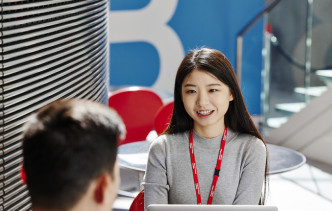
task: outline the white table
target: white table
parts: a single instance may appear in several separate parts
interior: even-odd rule
[[[124,171],[129,170],[133,171],[137,173],[136,178],[129,181],[121,180],[125,183],[130,182],[137,186],[137,191],[133,192],[120,191],[113,210],[118,211],[128,210],[133,199],[138,192],[141,187],[140,185],[145,172],[147,162],[148,158],[148,153],[151,141],[140,141],[119,146],[118,152],[118,156],[120,167],[120,173]],[[271,144],[267,144],[269,155],[269,175],[281,173],[293,170],[300,167],[305,164],[306,160],[305,156],[303,154],[291,149]],[[134,172],[124,172],[128,174],[132,174]],[[130,196],[128,197],[120,197],[122,196]]]

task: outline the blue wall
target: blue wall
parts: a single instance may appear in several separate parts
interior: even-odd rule
[[[110,56],[110,85],[114,86],[123,85],[136,85],[153,87],[173,91],[173,82],[177,67],[185,54],[191,49],[198,47],[205,46],[215,48],[223,52],[229,59],[235,69],[236,55],[236,36],[241,29],[264,7],[264,0],[253,0],[249,1],[245,0],[228,1],[220,0],[169,0],[165,1],[155,0],[112,0],[110,7],[110,47],[111,51]],[[260,114],[260,108],[261,73],[262,65],[261,55],[262,45],[263,23],[261,20],[244,38],[243,72],[242,89],[246,103],[251,114]],[[159,18],[164,15],[165,17],[165,26],[172,37],[166,33],[161,44],[155,45],[160,41],[148,41],[155,31],[153,21],[148,26],[144,26],[144,21],[150,21]],[[163,14],[162,12],[148,13],[148,7],[154,3],[154,7],[158,9],[156,5],[160,2],[172,4],[174,6],[161,5],[170,14]],[[175,55],[166,56],[160,49],[169,47],[168,52],[175,48],[178,53]],[[125,17],[133,17],[142,18],[142,23],[137,20],[133,20],[132,31],[130,31],[131,25],[130,18],[126,19]],[[171,56],[175,56],[170,62],[165,60]],[[166,71],[170,74],[165,75],[160,73]],[[141,27],[145,34],[137,30]],[[163,43],[166,43],[166,47],[161,47]],[[138,38],[135,41],[135,32]],[[121,28],[122,20],[124,29]],[[136,16],[136,12],[141,14]],[[168,65],[164,63],[174,63]]]

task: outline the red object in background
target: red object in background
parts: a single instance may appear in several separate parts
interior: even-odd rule
[[[23,164],[20,171],[22,183],[25,184],[26,184],[26,174],[24,168]]]
[[[270,33],[268,34],[272,34],[273,30],[272,32],[272,26],[268,21],[265,25],[265,32]]]
[[[145,141],[147,136],[154,127],[154,119],[156,114],[158,110],[162,107],[163,103],[159,95],[152,90],[148,88],[140,87],[129,87],[127,88],[120,89],[112,93],[109,97],[109,107],[115,109],[121,117],[126,127],[127,132],[125,140],[120,140],[119,145],[139,141]]]
[[[154,126],[157,133],[159,135],[167,128],[171,119],[173,111],[174,103],[173,101],[166,104],[158,110],[158,111],[155,118],[154,122]]]
[[[144,211],[144,189],[142,189],[134,199],[129,209],[129,211]]]

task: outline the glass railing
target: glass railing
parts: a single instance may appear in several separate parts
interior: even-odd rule
[[[332,26],[331,28],[332,17],[323,2],[318,1],[308,0],[300,3],[292,1],[269,1],[265,9],[252,20],[239,34],[237,41],[237,63],[236,67],[238,79],[241,82],[244,76],[248,74],[245,66],[251,65],[247,63],[251,61],[254,63],[258,60],[247,58],[252,55],[245,54],[256,44],[249,39],[251,30],[263,21],[264,28],[263,38],[262,63],[261,67],[262,71],[261,103],[260,128],[263,135],[268,135],[270,130],[279,127],[288,120],[291,115],[300,111],[314,98],[322,94],[332,82],[332,66],[331,52],[332,37],[327,34],[332,34]],[[257,81],[253,81],[250,83],[257,83]],[[331,9],[332,4],[329,5]]]

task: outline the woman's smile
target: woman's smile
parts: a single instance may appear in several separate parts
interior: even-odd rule
[[[200,110],[196,112],[199,117],[203,118],[207,118],[211,116],[213,114],[214,110]]]

